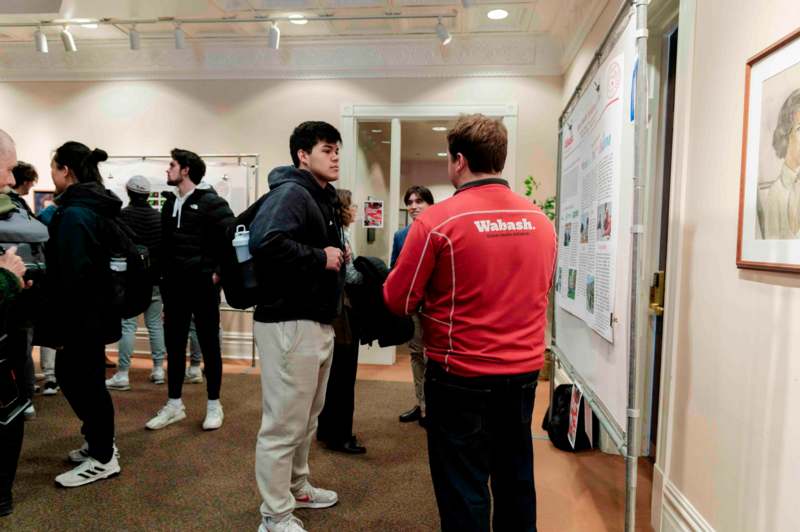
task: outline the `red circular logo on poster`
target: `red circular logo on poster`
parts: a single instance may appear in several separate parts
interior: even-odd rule
[[[612,99],[616,97],[620,87],[621,79],[621,70],[619,62],[613,62],[609,67],[608,73],[607,88],[608,99]]]

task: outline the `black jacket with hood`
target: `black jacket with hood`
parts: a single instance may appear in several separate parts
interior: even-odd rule
[[[120,217],[137,236],[137,243],[147,247],[150,258],[154,281],[157,282],[160,276],[161,243],[162,239],[161,214],[143,198],[131,197],[129,205],[121,209]]]
[[[47,273],[46,286],[50,303],[47,322],[48,338],[57,345],[73,344],[88,341],[108,344],[118,340],[121,335],[121,322],[117,313],[110,311],[111,284],[109,263],[110,253],[108,242],[104,240],[106,218],[118,216],[122,202],[118,197],[97,182],[72,184],[57,199],[58,208],[49,226],[50,238],[45,247]]]
[[[188,274],[210,274],[218,270],[223,250],[231,243],[225,241],[225,230],[235,219],[227,202],[212,189],[195,188],[191,194],[185,201],[179,211],[173,214],[176,198],[171,192],[164,193],[167,199],[161,211],[162,243],[161,268],[165,279],[175,275],[182,277]]]
[[[322,188],[309,172],[289,166],[275,168],[267,177],[270,189],[250,227],[250,249],[255,261],[257,274],[262,293],[253,318],[261,322],[278,322],[304,319],[329,324],[340,313],[344,278],[344,267],[338,272],[324,269],[327,261],[324,248],[331,246],[343,249],[342,233],[337,213],[338,201],[335,189],[329,184]]]

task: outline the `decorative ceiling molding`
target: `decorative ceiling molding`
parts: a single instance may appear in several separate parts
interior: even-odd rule
[[[77,53],[66,53],[53,44],[49,54],[37,54],[32,43],[5,44],[0,51],[0,81],[50,80],[246,79],[406,78],[411,77],[504,77],[562,75],[560,47],[545,35],[516,35],[479,35],[463,36],[444,49],[429,37],[322,39],[284,40],[280,51],[270,50],[262,39],[244,38],[226,38],[197,40],[184,50],[176,50],[171,39],[147,40],[147,46],[137,51],[128,50],[127,42],[111,41],[81,42]]]

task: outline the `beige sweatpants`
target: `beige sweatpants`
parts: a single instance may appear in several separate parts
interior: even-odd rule
[[[257,438],[255,467],[257,484],[262,498],[261,512],[263,516],[279,519],[293,511],[294,507],[293,493],[305,484],[309,475],[308,458],[312,438],[317,426],[317,419],[324,405],[326,389],[332,357],[334,335],[332,326],[308,320],[272,323],[254,322],[254,334],[261,365],[262,411],[261,427]]]

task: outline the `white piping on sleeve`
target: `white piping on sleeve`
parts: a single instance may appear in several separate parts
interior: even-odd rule
[[[453,344],[452,337],[455,302],[456,280],[455,267],[454,248],[450,239],[445,234],[433,231],[430,233],[444,238],[447,242],[451,251],[451,280],[452,284],[451,297],[451,303],[450,320],[448,333],[449,345],[449,349],[448,356],[453,350]]]
[[[426,239],[426,241],[421,254],[420,255],[419,261],[410,285],[408,294],[407,294],[404,313],[407,315],[409,314],[409,307],[411,294],[413,293],[415,283],[417,278],[429,244],[431,234],[429,233]]]

